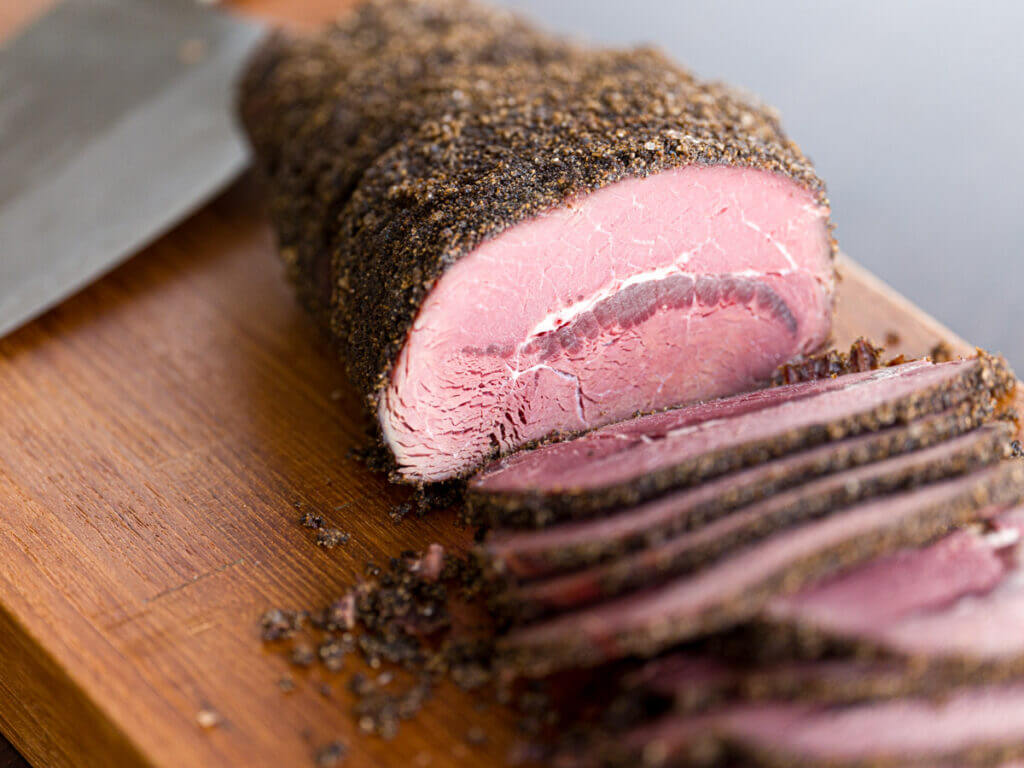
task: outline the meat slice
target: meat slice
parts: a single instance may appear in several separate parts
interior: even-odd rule
[[[671,488],[689,484],[817,444],[910,421],[969,401],[990,403],[1008,393],[1016,380],[1003,359],[981,353],[978,357],[938,364],[922,361],[830,379],[813,381],[771,389],[754,401],[728,400],[663,412],[607,427],[572,441],[519,452],[484,469],[469,484],[469,503],[476,518],[484,522],[514,525],[544,524],[559,519],[592,515],[601,510],[634,504]]]
[[[711,655],[677,652],[650,662],[622,682],[627,695],[634,698],[643,695],[651,704],[662,701],[678,713],[691,714],[727,704],[760,701],[795,701],[834,705],[915,695],[937,695],[949,692],[951,681],[934,675],[931,670],[908,664],[903,660],[844,658],[817,661],[791,660],[760,666],[728,661]]]
[[[567,522],[538,530],[498,530],[490,533],[481,547],[482,558],[497,575],[516,580],[528,580],[588,566],[637,549],[655,545],[686,530],[692,530],[734,510],[811,479],[930,446],[976,428],[992,413],[985,403],[968,402],[954,408],[902,425],[820,446],[777,459],[679,491],[626,510],[593,519]]]
[[[729,706],[698,716],[671,715],[634,731],[621,740],[623,755],[658,757],[657,765],[728,765],[763,766],[826,766],[833,768],[872,766],[918,766],[922,768],[961,765],[1002,765],[1024,755],[1024,683],[964,688],[944,699],[910,698],[866,703],[852,706],[822,708],[807,704],[775,702]]]
[[[906,545],[919,545],[936,538],[952,527],[976,519],[980,511],[991,505],[1016,503],[1024,499],[1024,463],[1010,460],[965,476],[861,504],[816,521],[778,533],[696,573],[643,592],[636,593],[509,632],[498,645],[507,666],[525,675],[542,675],[559,668],[589,666],[630,655],[652,655],[672,644],[731,626],[754,616],[775,595],[794,591],[806,583]]]
[[[723,517],[707,525],[598,566],[521,586],[511,585],[502,596],[505,609],[524,619],[575,608],[630,591],[657,584],[674,575],[692,571],[744,546],[843,507],[874,496],[926,484],[971,471],[1008,457],[1014,429],[1008,423],[996,423],[930,448],[820,478]]]
[[[977,678],[1024,671],[1024,569],[1020,539],[1024,529],[1024,511],[1013,510],[994,519],[994,533],[958,532],[929,547],[897,553],[797,593],[771,600],[763,613],[775,634],[785,630],[781,638],[825,648],[831,644],[867,652],[914,659],[919,667],[927,666],[952,677],[962,672]]]
[[[371,0],[342,23],[311,37],[274,36],[256,56],[243,82],[240,112],[271,190],[271,207],[285,262],[304,302],[337,340],[356,387],[367,397],[400,479],[421,483],[463,475],[491,456],[555,432],[578,432],[647,411],[747,390],[767,381],[777,364],[820,347],[830,333],[834,282],[834,244],[825,189],[807,159],[783,132],[774,113],[725,86],[703,83],[651,48],[620,51],[586,48],[537,31],[508,13],[464,0]]]

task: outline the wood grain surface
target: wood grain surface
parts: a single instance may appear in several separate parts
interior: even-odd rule
[[[318,747],[337,739],[349,746],[347,766],[465,766],[501,764],[515,737],[509,713],[446,685],[424,711],[390,742],[358,735],[344,682],[360,665],[352,659],[340,674],[290,668],[280,651],[261,645],[257,620],[268,607],[316,608],[343,592],[361,573],[364,565],[434,541],[459,549],[469,540],[448,513],[394,524],[385,513],[406,495],[346,456],[363,441],[365,422],[337,364],[295,304],[282,277],[257,185],[247,176],[205,209],[107,277],[0,343],[0,411],[5,415],[0,459],[0,729],[36,766],[311,766]],[[966,350],[965,344],[851,263],[844,262],[836,337],[841,344],[862,333],[877,339],[899,333],[891,350],[923,355],[942,337]],[[339,4],[288,0],[242,0],[241,9],[308,24],[323,18]],[[353,535],[349,543],[331,551],[318,548],[298,520],[297,503]],[[487,744],[471,747],[463,737],[474,726],[486,730]],[[285,694],[278,685],[283,677],[295,678],[295,690]],[[203,728],[199,713],[215,713],[216,726]]]

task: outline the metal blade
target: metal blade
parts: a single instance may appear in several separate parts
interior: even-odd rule
[[[0,337],[89,283],[176,223],[234,178],[248,164],[247,150],[234,123],[232,108],[234,83],[242,61],[263,32],[259,23],[237,19],[186,0],[67,0],[0,50]]]

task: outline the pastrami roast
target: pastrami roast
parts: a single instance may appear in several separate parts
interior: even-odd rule
[[[1011,460],[964,476],[850,507],[825,518],[779,532],[691,575],[680,577],[661,586],[560,615],[537,624],[515,629],[503,638],[499,646],[508,666],[526,675],[541,675],[569,666],[589,666],[630,655],[651,655],[677,642],[720,630],[755,616],[774,595],[795,591],[803,584],[904,546],[927,543],[959,524],[972,521],[988,506],[1016,503],[1024,499],[1024,463]]]
[[[921,361],[838,377],[794,384],[762,391],[756,396],[738,397],[658,413],[599,429],[574,440],[522,451],[494,463],[471,480],[469,501],[475,517],[485,523],[512,525],[539,525],[561,518],[586,516],[602,510],[632,504],[678,486],[686,485],[827,441],[908,422],[970,401],[988,406],[1008,393],[1015,379],[1003,360],[981,353],[978,357],[939,364]]]
[[[725,87],[701,82],[653,49],[590,50],[533,30],[510,15],[463,0],[371,0],[339,25],[309,39],[277,35],[256,55],[242,86],[241,113],[270,186],[281,251],[303,300],[337,340],[355,384],[369,399],[400,478],[420,483],[466,474],[489,456],[555,433],[581,431],[648,411],[752,389],[767,379],[779,363],[822,346],[830,331],[834,278],[828,200],[807,158],[783,133],[774,113]]]
[[[675,574],[693,571],[737,549],[788,527],[795,526],[863,499],[921,485],[973,470],[1008,457],[1013,430],[1008,423],[996,423],[930,448],[831,475],[782,493],[723,517],[707,525],[595,567],[519,586],[511,585],[502,596],[504,603],[519,616],[535,616],[578,607],[625,592],[657,584]]]

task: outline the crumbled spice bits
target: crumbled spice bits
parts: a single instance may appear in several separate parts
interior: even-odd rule
[[[433,545],[424,553],[407,551],[389,561],[386,569],[367,562],[365,571],[371,577],[322,610],[310,614],[303,612],[268,611],[264,618],[265,636],[272,639],[293,638],[287,655],[292,664],[303,667],[319,663],[330,672],[341,672],[350,653],[357,652],[372,669],[379,669],[385,661],[399,664],[412,674],[412,684],[398,685],[392,671],[382,671],[375,679],[357,672],[348,679],[347,688],[357,696],[356,717],[362,731],[388,738],[394,737],[400,722],[413,716],[429,698],[436,682],[446,676],[465,690],[477,690],[494,681],[492,662],[495,655],[492,635],[481,632],[479,637],[451,637],[447,585],[469,586],[479,572],[472,560],[449,557],[439,545]],[[285,692],[295,687],[290,677],[278,683]]]
[[[928,356],[936,363],[943,362],[947,362],[954,359],[954,353],[952,348],[946,341],[940,341],[931,348]]]
[[[403,503],[390,508],[388,512],[389,517],[393,523],[398,524],[402,522],[412,511],[412,505],[407,503]]]
[[[300,522],[303,527],[316,530],[320,530],[324,528],[325,523],[324,519],[321,515],[311,512],[304,512]]]
[[[317,651],[317,657],[330,672],[339,672],[344,667],[344,658],[354,650],[354,643],[350,635],[348,638],[329,635],[319,644]]]
[[[538,681],[531,681],[530,687],[518,694],[515,699],[515,704],[521,716],[517,723],[518,730],[526,736],[535,737],[542,733],[545,729],[555,724],[558,718],[557,712],[548,693]]]
[[[348,751],[347,746],[343,743],[339,741],[334,741],[316,750],[314,757],[314,761],[317,768],[333,768],[341,764],[347,755]]]
[[[852,344],[848,354],[833,349],[821,354],[807,356],[782,365],[774,373],[770,382],[774,386],[785,385],[825,378],[834,378],[841,375],[871,370],[901,362],[902,358],[887,362],[883,361],[884,349],[872,344],[864,338],[859,338]]]
[[[323,610],[312,615],[311,621],[316,628],[327,632],[350,631],[355,627],[357,616],[357,610],[354,591],[350,591],[343,596],[333,602]]]
[[[308,619],[308,613],[296,611],[286,611],[279,609],[272,609],[263,614],[260,621],[261,629],[261,636],[264,642],[271,642],[292,637],[301,630]]]
[[[326,549],[332,549],[340,545],[348,544],[350,538],[350,534],[337,528],[331,527],[329,528],[322,528],[318,532],[316,539],[317,546]]]
[[[289,655],[289,659],[292,664],[299,667],[308,667],[312,665],[316,659],[316,657],[313,646],[306,642],[302,641],[296,643],[292,648]]]
[[[541,32],[504,11],[465,0],[370,0],[333,29],[311,38],[273,37],[253,59],[242,86],[241,113],[261,165],[271,182],[271,206],[285,262],[304,304],[332,331],[355,384],[374,407],[420,305],[441,273],[483,241],[535,214],[622,179],[693,164],[728,164],[784,174],[828,201],[808,160],[781,130],[776,113],[727,87],[701,82],[652,48],[618,51],[583,48]]]
[[[393,693],[383,690],[364,677],[356,687],[349,688],[360,697],[354,709],[358,726],[363,733],[376,735],[388,740],[392,739],[397,733],[400,721],[408,720],[415,716],[429,699],[432,692],[432,685],[427,677],[421,677],[412,686],[398,693]]]
[[[356,589],[357,615],[365,630],[358,638],[359,647],[371,664],[375,658],[410,666],[423,663],[425,654],[422,638],[447,628],[450,623],[447,608],[447,594],[443,585],[407,579],[397,580],[385,579],[378,589]]]

